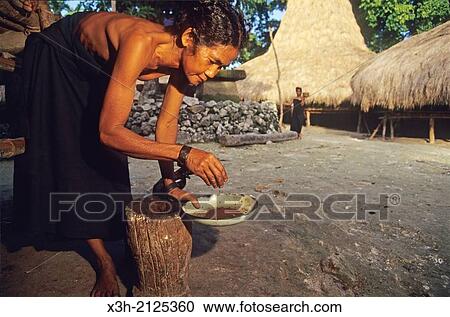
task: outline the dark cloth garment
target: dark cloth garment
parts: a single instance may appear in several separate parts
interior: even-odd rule
[[[77,13],[62,19],[40,33],[31,34],[27,39],[24,52],[22,76],[23,82],[22,92],[23,96],[24,128],[22,132],[26,139],[26,152],[15,159],[14,184],[14,220],[19,229],[34,237],[53,236],[78,239],[100,238],[108,240],[121,239],[124,234],[123,210],[125,204],[129,203],[131,196],[127,156],[108,148],[100,143],[98,128],[100,112],[112,67],[85,49],[75,32],[80,20],[89,13]]]
[[[304,123],[305,119],[304,112],[304,108],[302,105],[301,101],[297,99],[294,99],[293,104],[294,104],[293,108],[290,131],[291,130],[301,134],[302,127]]]

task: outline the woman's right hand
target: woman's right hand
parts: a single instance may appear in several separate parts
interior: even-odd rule
[[[208,152],[198,149],[192,148],[187,157],[186,162],[186,167],[193,173],[203,179],[203,180],[208,186],[212,186],[215,188],[222,187],[227,180],[228,182],[228,176],[224,167],[218,159],[212,154]]]

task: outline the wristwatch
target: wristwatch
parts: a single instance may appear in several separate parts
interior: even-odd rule
[[[181,167],[185,167],[187,159],[187,158],[189,154],[192,149],[190,146],[184,145],[183,145],[179,153],[177,160],[178,165]]]

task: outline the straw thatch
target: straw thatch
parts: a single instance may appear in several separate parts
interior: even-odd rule
[[[356,73],[352,80],[352,86],[354,93],[352,97],[352,104],[361,105],[362,110],[367,111],[372,107],[378,106],[392,110],[397,109],[410,109],[430,105],[450,105],[450,21],[431,30],[412,37],[401,42],[380,54]]]
[[[349,99],[351,95],[350,79],[358,67],[374,55],[366,46],[360,27],[357,22],[354,11],[360,1],[348,0],[288,0],[287,11],[282,19],[280,27],[274,39],[274,45],[278,58],[281,74],[280,83],[283,102],[290,102],[295,95],[295,86],[303,86],[303,92],[310,92],[310,97],[306,99],[307,103],[320,103],[330,106],[338,106]],[[278,74],[273,45],[265,54],[249,61],[241,66],[247,73],[247,79],[237,82],[239,94],[245,99],[256,100],[269,100],[279,103],[279,96],[276,82]]]

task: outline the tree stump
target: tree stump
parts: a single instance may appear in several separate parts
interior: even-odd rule
[[[156,196],[148,196],[141,201],[134,203],[132,207],[126,209],[128,241],[138,274],[138,291],[134,294],[138,296],[164,297],[183,296],[189,295],[188,276],[192,245],[192,237],[183,223],[180,216],[180,206],[178,200],[167,198],[163,199]]]

